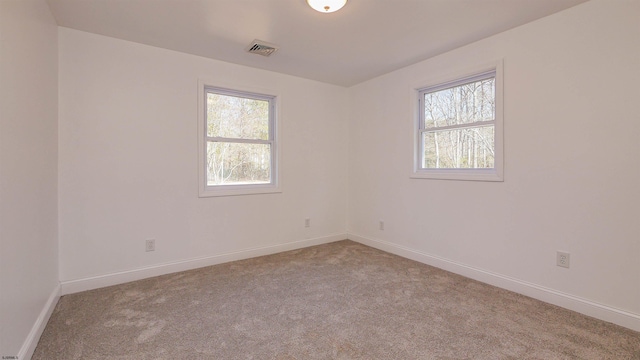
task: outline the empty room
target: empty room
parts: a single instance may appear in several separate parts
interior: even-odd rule
[[[640,73],[640,0],[0,0],[0,357],[9,359],[640,359]]]

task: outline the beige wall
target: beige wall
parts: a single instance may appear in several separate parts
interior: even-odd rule
[[[0,4],[0,355],[28,357],[33,350],[25,339],[38,339],[38,323],[44,319],[43,309],[56,300],[58,285],[57,194],[57,28],[45,1],[17,0],[2,0]]]
[[[636,157],[640,152],[640,109],[637,105],[640,94],[640,1],[592,1],[361,84],[351,89],[348,232],[363,241],[403,253],[430,259],[455,271],[486,280],[492,277],[501,286],[562,295],[565,299],[605,306],[612,311],[627,311],[636,328],[640,328],[640,191],[640,163]],[[494,60],[504,58],[504,183],[410,179],[413,155],[413,122],[409,89],[420,80],[471,68]],[[566,269],[555,266],[556,250],[570,251],[572,268]],[[378,219],[385,219],[385,231],[378,230]]]

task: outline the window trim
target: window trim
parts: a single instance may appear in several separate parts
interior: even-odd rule
[[[279,125],[281,118],[281,96],[273,90],[252,87],[232,85],[198,79],[198,179],[199,197],[210,197],[281,193],[280,180],[280,148]],[[229,142],[246,143],[267,143],[271,145],[271,183],[263,184],[251,184],[207,185],[207,163],[206,152],[209,139],[226,139],[207,136],[207,108],[206,95],[209,90],[213,90],[217,93],[233,96],[252,98],[271,101],[270,112],[270,140],[240,139],[231,138]]]
[[[456,71],[443,76],[434,77],[422,81],[411,88],[411,104],[413,111],[413,167],[410,178],[419,179],[431,179],[477,181],[490,181],[499,182],[504,181],[503,168],[503,60],[498,60],[494,62],[462,71]],[[494,126],[494,169],[475,169],[471,168],[459,169],[427,169],[421,168],[421,153],[423,145],[421,140],[423,120],[424,116],[421,113],[420,94],[426,90],[433,92],[479,80],[495,72],[495,118],[492,122]]]

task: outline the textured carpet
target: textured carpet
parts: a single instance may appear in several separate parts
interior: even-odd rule
[[[193,270],[65,296],[60,299],[38,344],[33,359],[381,359],[640,359],[640,333],[611,324],[349,241],[334,243],[273,255]]]

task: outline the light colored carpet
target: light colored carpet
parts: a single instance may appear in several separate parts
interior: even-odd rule
[[[611,324],[349,241],[340,242],[157,277],[120,285],[64,296],[60,299],[38,344],[33,359],[393,359],[640,359],[640,333]]]

